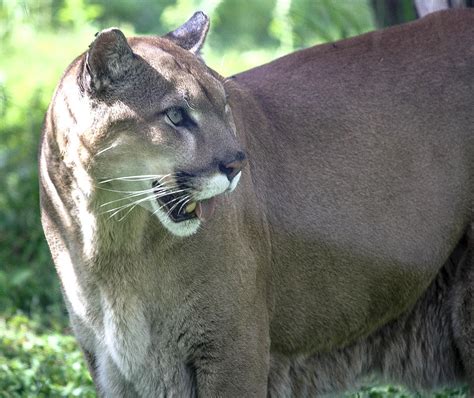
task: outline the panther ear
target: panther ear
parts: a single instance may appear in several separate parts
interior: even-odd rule
[[[109,28],[97,33],[96,38],[89,47],[86,57],[83,78],[87,84],[87,87],[92,91],[98,93],[104,90],[115,82],[123,78],[131,67],[134,57],[133,51],[128,44],[125,36],[119,29],[113,28]]]
[[[202,47],[206,38],[210,23],[207,15],[200,11],[197,11],[190,19],[177,29],[165,35],[164,37],[172,41],[176,44],[185,49],[188,50],[197,55]]]

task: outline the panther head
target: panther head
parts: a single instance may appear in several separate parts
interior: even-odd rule
[[[159,219],[173,235],[186,236],[195,233],[201,224],[212,216],[217,196],[236,189],[246,157],[237,141],[235,126],[224,88],[223,78],[206,66],[198,54],[204,42],[209,26],[208,17],[198,12],[180,28],[162,37],[135,37],[127,40],[120,30],[113,28],[99,32],[87,52],[77,60],[76,84],[82,95],[75,105],[74,128],[69,128],[65,140],[70,147],[75,140],[80,160],[96,187],[107,193],[99,207],[111,216],[123,218],[138,205]]]

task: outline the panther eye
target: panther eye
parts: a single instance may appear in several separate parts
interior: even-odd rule
[[[178,108],[171,108],[165,112],[166,116],[171,123],[175,126],[177,127],[182,126],[185,119],[184,113],[182,109]]]

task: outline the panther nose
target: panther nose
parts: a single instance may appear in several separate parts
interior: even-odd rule
[[[246,163],[246,157],[243,152],[239,151],[236,156],[235,159],[228,163],[222,162],[219,163],[219,169],[222,173],[226,175],[230,182],[242,169]]]

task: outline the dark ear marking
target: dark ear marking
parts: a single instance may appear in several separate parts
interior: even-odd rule
[[[206,38],[209,28],[210,23],[207,15],[200,11],[197,11],[190,19],[177,29],[163,36],[181,47],[197,55],[202,47]]]
[[[84,86],[96,93],[103,91],[108,87],[125,76],[132,64],[134,55],[123,33],[118,28],[110,28],[96,33],[96,39],[92,42],[86,55],[85,65],[83,73]]]

